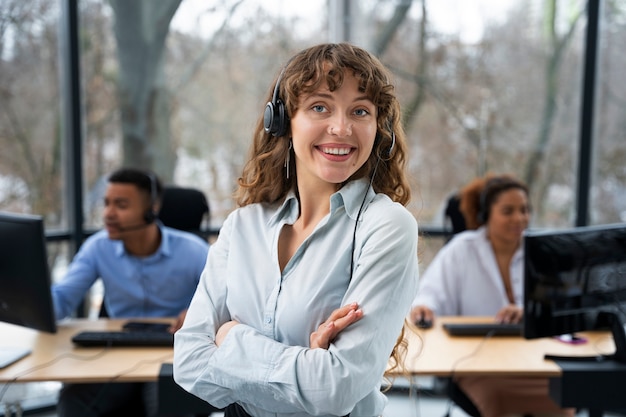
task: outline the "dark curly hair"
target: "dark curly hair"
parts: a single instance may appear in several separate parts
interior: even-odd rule
[[[466,222],[466,228],[470,230],[478,228],[487,223],[491,207],[494,202],[500,194],[511,189],[520,189],[529,195],[529,190],[526,184],[509,174],[497,175],[490,173],[483,177],[477,178],[471,181],[460,190],[460,210]]]

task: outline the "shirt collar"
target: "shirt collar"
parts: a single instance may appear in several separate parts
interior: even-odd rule
[[[164,226],[160,220],[156,220],[155,222],[159,228],[161,233],[161,242],[155,253],[147,257],[152,258],[158,256],[169,256],[171,253],[170,237],[171,235],[170,229]],[[117,257],[128,256],[133,256],[126,251],[122,240],[118,240],[113,242],[115,246],[115,254]]]
[[[369,181],[365,178],[360,178],[362,179],[355,180],[345,185],[338,191],[331,196],[331,213],[344,206],[347,214],[351,219],[356,220],[363,203],[365,209],[375,196],[374,190],[369,185]]]
[[[524,258],[524,236],[523,235],[520,244],[513,255],[512,262],[516,262]],[[478,227],[477,232],[479,233],[484,245],[485,245],[491,249],[491,244],[487,237],[487,229],[485,225]]]
[[[367,179],[364,178],[352,181],[345,185],[330,197],[330,212],[332,213],[345,206],[346,213],[352,219],[356,219],[365,197],[365,205],[369,204],[373,199],[376,193],[371,188]],[[287,223],[293,223],[297,220],[299,213],[299,203],[293,190],[289,190],[283,202],[268,222],[274,223],[283,218]]]

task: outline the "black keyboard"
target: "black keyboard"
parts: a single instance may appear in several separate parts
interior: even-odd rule
[[[522,336],[523,330],[523,323],[508,324],[502,323],[486,323],[444,323],[443,327],[450,335],[457,336],[484,336],[488,335],[497,336]]]
[[[154,347],[158,347],[162,346],[169,347],[173,347],[174,335],[168,332],[144,331],[84,331],[77,334],[72,337],[72,342],[77,345],[87,347],[104,347],[108,346],[115,347],[131,347],[135,346]]]

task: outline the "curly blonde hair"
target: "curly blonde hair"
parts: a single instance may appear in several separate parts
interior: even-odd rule
[[[273,100],[274,88],[284,105],[287,120],[298,111],[299,98],[318,89],[325,82],[332,92],[342,85],[347,70],[351,71],[359,80],[359,90],[365,93],[377,108],[377,134],[373,150],[365,164],[345,182],[372,175],[376,166],[376,174],[372,184],[374,192],[387,194],[391,199],[404,205],[409,202],[411,194],[406,172],[406,159],[407,153],[406,136],[401,124],[401,113],[389,72],[378,59],[362,48],[346,43],[329,43],[318,45],[302,50],[289,60],[268,92],[267,101]],[[282,200],[290,189],[297,186],[295,168],[291,167],[289,176],[285,175],[285,162],[291,150],[289,145],[291,132],[289,125],[284,135],[276,137],[265,131],[262,116],[255,127],[249,158],[238,181],[238,189],[235,194],[236,201],[241,206],[259,202],[274,203]],[[390,155],[387,154],[394,140],[393,149]]]

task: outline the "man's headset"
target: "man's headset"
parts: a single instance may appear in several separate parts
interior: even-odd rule
[[[275,137],[279,137],[284,136],[287,132],[289,121],[289,117],[286,111],[284,102],[279,96],[280,85],[289,61],[282,70],[277,79],[273,92],[271,101],[266,104],[263,117],[263,123],[265,132],[270,134]],[[383,152],[383,155],[377,155],[380,157],[389,158],[392,154],[396,141],[395,132],[391,131],[391,144],[387,150]],[[377,133],[375,144],[377,144],[381,139],[381,135]]]
[[[143,218],[144,222],[140,224],[128,226],[129,227],[119,227],[119,230],[123,232],[138,230],[146,227],[155,222],[158,217],[158,213],[156,212],[154,208],[158,198],[157,181],[156,177],[151,173],[146,173],[146,175],[150,181],[150,205],[148,209],[144,212]]]
[[[157,220],[158,214],[155,210],[155,206],[157,201],[157,180],[155,176],[151,173],[147,173],[147,175],[150,180],[150,205],[148,209],[144,214],[144,220],[146,224],[150,224]]]

